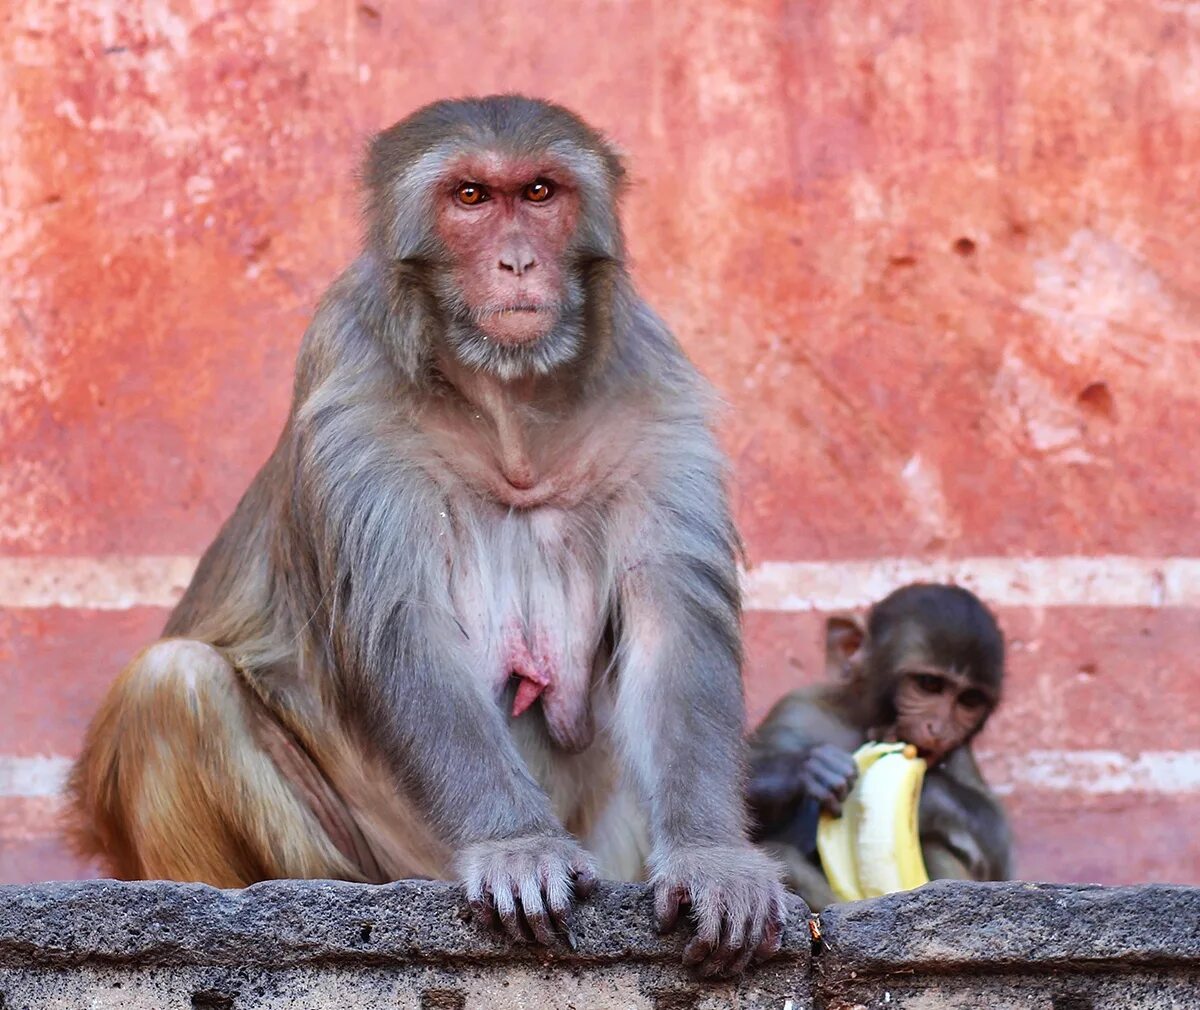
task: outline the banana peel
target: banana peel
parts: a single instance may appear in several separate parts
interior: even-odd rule
[[[920,846],[918,824],[919,800],[927,764],[911,746],[901,743],[866,743],[853,754],[858,770],[858,779],[844,803],[841,816],[822,814],[818,825],[817,846],[823,870],[835,895],[843,901],[852,901],[915,888],[929,881]]]

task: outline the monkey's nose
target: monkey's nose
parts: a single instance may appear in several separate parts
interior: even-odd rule
[[[517,251],[501,254],[498,265],[501,270],[511,272],[520,276],[537,265],[532,253]]]

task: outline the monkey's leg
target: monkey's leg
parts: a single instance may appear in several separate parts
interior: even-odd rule
[[[922,847],[923,860],[926,866],[927,874],[931,880],[941,879],[964,880],[977,879],[959,854],[942,844],[923,842]]]
[[[313,800],[324,790],[327,799],[337,799],[312,761],[248,692],[230,663],[217,649],[197,641],[177,639],[158,642],[135,659],[114,684],[91,727],[69,787],[83,823],[81,844],[110,862],[120,876],[204,881],[220,887],[238,887],[263,879],[290,877],[361,879],[370,872],[353,864],[328,831],[330,804]]]
[[[838,901],[821,869],[810,861],[799,849],[785,842],[769,841],[761,844],[762,848],[782,863],[785,869],[785,881],[790,889],[797,893],[813,911],[817,912]]]

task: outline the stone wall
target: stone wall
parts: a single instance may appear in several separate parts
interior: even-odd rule
[[[700,984],[679,968],[680,937],[657,937],[651,925],[649,894],[637,885],[606,885],[577,912],[575,951],[508,947],[465,922],[454,885],[413,881],[378,887],[330,882],[271,882],[240,891],[217,891],[202,885],[97,881],[0,888],[0,1006],[7,1010],[208,1008],[212,1010],[372,1010],[383,1007],[410,1010],[827,1010],[962,1010],[985,1007],[1000,1010],[1190,1010],[1200,1004],[1200,890],[1180,887],[1111,888],[938,883],[909,894],[831,909],[816,919],[795,903],[782,955],[734,984]]]

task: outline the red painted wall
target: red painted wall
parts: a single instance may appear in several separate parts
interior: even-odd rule
[[[628,154],[634,183],[624,211],[637,281],[730,403],[722,434],[738,468],[737,508],[754,562],[978,556],[1197,557],[1200,405],[1200,7],[1186,0],[906,0],[745,0],[699,4],[598,1],[527,6],[417,0],[394,4],[267,0],[229,12],[212,3],[8,0],[0,23],[0,559],[194,555],[204,547],[275,440],[288,400],[293,354],[316,299],[357,247],[355,164],[367,135],[435,97],[516,89],[564,101],[609,133]],[[1145,608],[1075,597],[999,610],[1012,644],[1011,692],[984,741],[998,772],[1049,750],[1072,771],[1065,779],[1017,775],[1010,800],[1019,839],[1018,870],[1029,877],[1110,881],[1167,879],[1200,883],[1200,688],[1194,664],[1200,629],[1197,592]],[[135,600],[104,610],[84,592],[71,608],[39,606],[11,577],[0,577],[0,881],[84,873],[54,838],[55,803],[31,758],[71,756],[101,690],[135,649],[155,635],[166,612]],[[750,613],[749,703],[756,716],[783,690],[819,675],[820,613]],[[1175,769],[1159,779],[1095,786],[1086,769],[1095,750]]]

